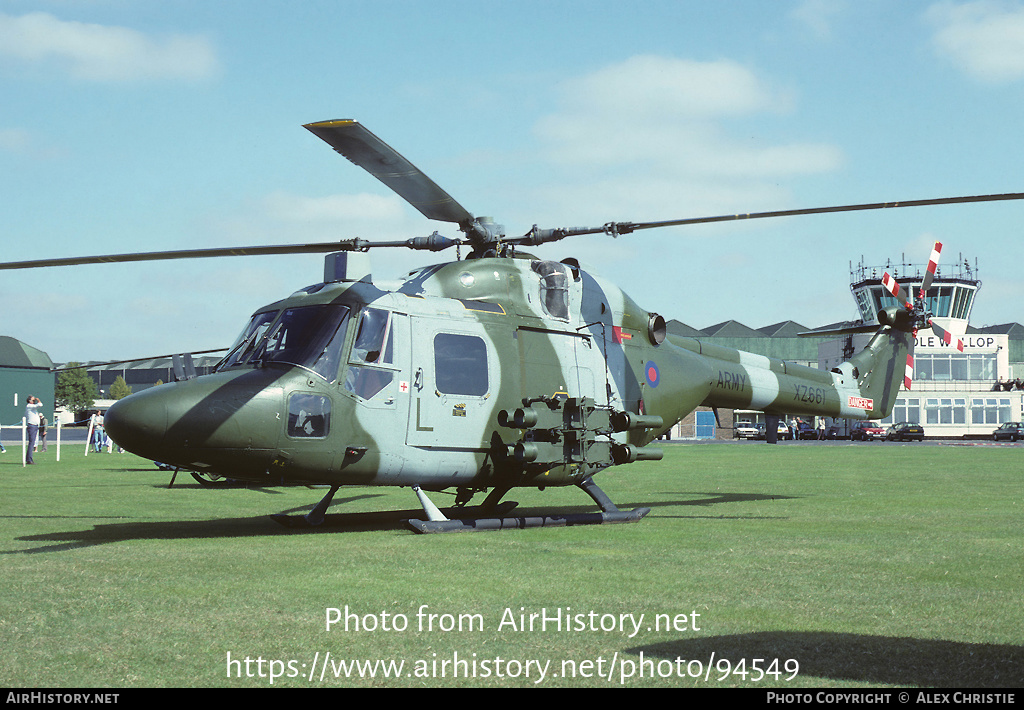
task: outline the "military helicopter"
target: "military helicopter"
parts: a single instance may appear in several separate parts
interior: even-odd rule
[[[432,235],[387,243],[354,239],[341,242],[92,256],[0,264],[1,269],[257,254],[326,253],[323,280],[257,310],[212,373],[148,389],[116,402],[105,415],[106,431],[120,446],[136,454],[183,470],[269,485],[320,484],[330,490],[305,517],[279,517],[286,524],[320,525],[338,488],[351,485],[411,487],[428,518],[407,521],[414,531],[425,533],[638,521],[649,509],[620,510],[592,479],[606,467],[662,458],[662,451],[648,445],[698,406],[765,411],[771,443],[779,417],[785,414],[880,420],[892,411],[918,328],[933,325],[923,298],[896,306],[881,310],[878,323],[833,332],[875,332],[866,348],[830,372],[667,334],[665,318],[642,308],[611,282],[585,271],[572,258],[560,262],[537,259],[519,249],[582,235],[620,235],[653,228],[747,219],[1024,198],[1024,193],[854,205],[641,223],[616,221],[597,228],[540,229],[512,238],[491,218],[475,217],[410,162],[355,120],[334,120],[304,126],[353,163],[371,173],[429,219],[459,225],[463,238]],[[515,504],[501,501],[515,487],[571,486],[585,491],[602,512],[524,517],[505,516]],[[469,248],[468,258],[417,268],[394,286],[373,281],[366,252],[373,248],[407,248],[435,252],[455,246]],[[426,494],[451,489],[456,493],[454,507],[443,513]],[[480,506],[468,506],[474,494],[488,492]]]

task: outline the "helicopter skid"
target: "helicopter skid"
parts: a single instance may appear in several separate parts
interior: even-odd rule
[[[638,522],[650,512],[650,508],[643,507],[628,511],[621,511],[594,482],[591,477],[587,477],[576,483],[577,487],[586,492],[601,509],[601,513],[569,513],[558,515],[514,517],[510,518],[492,517],[475,519],[464,517],[459,520],[446,520],[442,517],[432,513],[429,501],[420,496],[429,520],[411,519],[404,522],[415,532],[426,533],[488,531],[548,527],[558,527]],[[500,506],[495,510],[501,514]]]
[[[411,519],[404,522],[414,531],[423,534],[461,532],[491,531],[548,527],[560,527],[638,522],[650,511],[650,507],[624,511],[499,518],[488,518],[435,521]]]
[[[409,522],[406,517],[414,511],[393,511],[350,513],[343,513],[319,516],[278,514],[269,516],[272,520],[285,527],[294,528],[339,527],[386,523],[390,521]],[[468,507],[442,509],[449,518],[468,517],[484,514],[485,510],[481,505]],[[502,515],[507,514],[519,504],[514,501],[505,501],[495,508],[486,511],[488,513]],[[413,520],[414,523],[421,523],[426,521]],[[461,520],[452,520],[448,522],[461,522]]]

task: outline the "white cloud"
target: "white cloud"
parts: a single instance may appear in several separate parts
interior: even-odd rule
[[[788,104],[780,95],[769,90],[750,70],[735,62],[727,60],[704,62],[642,54],[567,83],[565,89],[565,104],[575,104],[607,114],[626,115],[630,117],[692,119],[731,115],[742,115],[761,110],[782,108]]]
[[[835,19],[845,8],[845,3],[834,0],[804,0],[789,14],[797,21],[806,27],[816,37],[820,39],[829,39],[832,34],[832,26]]]
[[[0,151],[20,154],[29,152],[33,142],[30,133],[22,129],[0,129]]]
[[[935,27],[933,42],[938,52],[969,75],[988,83],[1006,83],[1024,78],[1024,8],[1020,4],[989,0],[962,4],[943,2],[930,6],[925,18]]]
[[[540,188],[551,202],[567,195],[589,193],[595,196],[583,209],[617,212],[626,206],[641,204],[661,214],[673,215],[672,209],[720,209],[741,204],[750,212],[758,207],[741,196],[779,198],[778,181],[835,170],[843,161],[842,152],[833,145],[794,141],[773,141],[755,126],[758,120],[791,115],[795,106],[794,92],[773,86],[747,67],[730,60],[703,62],[656,56],[638,56],[563,84],[559,110],[538,122],[536,130],[547,145],[549,160],[565,173],[556,186]]]
[[[202,36],[177,34],[154,37],[129,28],[61,20],[49,14],[36,12],[16,17],[0,13],[0,55],[31,64],[54,64],[66,68],[75,78],[93,81],[129,81],[153,79],[177,79],[192,80],[208,78],[218,72],[218,62],[215,50],[210,41]]]
[[[0,127],[0,153],[5,153],[37,159],[48,159],[59,157],[62,153],[61,149],[53,145],[47,144],[39,139],[32,131],[16,128],[4,129]]]
[[[281,192],[277,192],[265,197],[265,205],[268,216],[293,225],[304,224],[325,224],[337,226],[368,223],[373,224],[381,222],[393,223],[401,221],[405,215],[403,204],[398,198],[388,195],[384,196],[365,193],[351,195],[347,194],[340,194],[321,197],[308,197]]]

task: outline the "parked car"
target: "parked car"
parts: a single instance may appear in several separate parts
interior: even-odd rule
[[[923,441],[924,437],[924,428],[919,424],[902,422],[894,425],[889,428],[885,437],[887,441],[907,441],[912,440]]]
[[[1006,439],[1010,441],[1016,441],[1019,439],[1024,439],[1024,423],[1018,422],[1007,422],[1002,425],[993,432],[993,440],[998,441],[1002,439]]]
[[[875,439],[881,440],[886,438],[886,431],[877,422],[865,421],[860,421],[855,423],[851,431],[851,440],[869,441]]]
[[[777,440],[786,440],[792,438],[792,433],[786,424],[780,420],[777,430]],[[766,426],[763,422],[756,425],[757,429],[757,433],[755,438],[759,440],[766,440]]]
[[[746,439],[757,439],[758,431],[757,425],[751,422],[741,422],[736,424],[734,434],[735,438]]]
[[[804,439],[817,439],[817,430],[813,426],[806,422],[801,421],[797,423],[797,439],[803,440]]]

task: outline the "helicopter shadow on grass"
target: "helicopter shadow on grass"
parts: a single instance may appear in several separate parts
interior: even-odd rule
[[[690,507],[708,508],[725,504],[770,501],[795,500],[801,497],[773,494],[698,492],[677,492],[673,495],[695,496],[691,499],[644,503],[649,508]],[[697,515],[687,514],[671,515],[661,512],[656,517],[683,519],[695,519],[699,518],[714,519],[748,519],[752,520],[777,519],[784,519],[789,516],[759,515],[731,515],[719,514]]]
[[[748,680],[755,680],[756,673],[751,666],[753,659],[762,659],[759,668],[765,671],[776,658],[783,682],[792,672],[783,672],[787,660],[795,660],[799,665],[797,683],[810,678],[821,678],[839,682],[859,682],[874,686],[991,688],[998,687],[1021,687],[1024,683],[1024,647],[1010,645],[970,643],[946,640],[812,631],[768,631],[689,639],[629,648],[626,652],[638,655],[643,652],[645,659],[682,660],[687,661],[700,660],[704,665],[714,658],[708,681],[719,681],[728,665],[736,669],[743,660]],[[724,676],[720,682],[728,684],[742,681],[743,675]],[[774,674],[761,679],[767,683],[777,680]]]
[[[319,534],[337,532],[362,532],[406,530],[405,520],[424,519],[425,515],[422,509],[337,513],[328,513],[320,525],[312,526],[301,524],[301,515],[313,509],[314,503],[282,511],[274,519],[283,518],[284,526],[272,521],[270,516],[263,515],[241,518],[224,518],[194,521],[125,522],[96,525],[90,530],[57,532],[15,538],[22,541],[49,543],[32,549],[2,551],[0,554],[32,554],[63,551],[122,541],[155,539],[172,540],[266,536],[280,534]],[[786,496],[755,494],[692,493],[702,497],[696,500],[640,503],[635,506],[623,505],[623,510],[641,507],[709,506],[729,503],[790,498]],[[515,521],[533,517],[595,514],[594,505],[584,505],[516,508],[515,514],[507,517],[509,528],[517,527]],[[362,494],[332,501],[331,508],[377,497],[385,494]],[[721,519],[731,516],[659,516],[657,517],[710,517]],[[457,511],[443,509],[446,514],[457,517]],[[761,518],[765,516],[734,516],[743,519]],[[214,495],[218,487],[203,487]],[[187,484],[187,488],[200,488],[200,484]]]
[[[54,532],[13,538],[20,541],[48,543],[32,549],[14,550],[2,550],[0,554],[32,554],[58,552],[117,542],[145,540],[178,540],[253,537],[288,534],[288,529],[273,522],[268,515],[204,520],[125,522],[95,525],[91,530]],[[401,520],[422,515],[421,510],[409,510],[378,513],[351,513],[327,515],[324,525],[300,528],[303,533],[331,532],[339,527],[352,531],[366,531],[396,529],[401,526]],[[381,494],[362,494],[334,501],[333,506],[379,497]],[[312,509],[315,503],[283,511],[288,514],[301,514]]]

